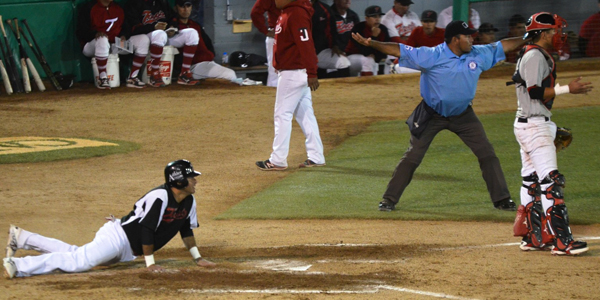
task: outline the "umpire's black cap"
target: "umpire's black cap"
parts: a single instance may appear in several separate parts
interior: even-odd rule
[[[477,32],[477,30],[475,29],[469,28],[468,24],[463,21],[458,20],[450,22],[446,27],[445,32],[445,38],[448,39],[460,34],[467,35],[471,35]]]

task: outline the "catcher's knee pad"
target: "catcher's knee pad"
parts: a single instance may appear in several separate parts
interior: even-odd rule
[[[541,194],[541,190],[540,186],[539,179],[536,172],[534,172],[528,176],[523,177],[522,191],[521,196],[522,197],[521,202],[526,204],[540,198]],[[526,198],[529,197],[529,199]]]
[[[566,181],[565,177],[556,170],[550,172],[548,176],[542,181],[542,187],[545,195],[548,200],[554,201],[554,205],[564,204],[564,188]]]
[[[569,226],[569,222],[567,208],[565,204],[555,205],[548,209],[549,222],[551,227],[552,231],[556,238],[555,245],[561,251],[566,249],[570,245],[573,240],[571,231]]]

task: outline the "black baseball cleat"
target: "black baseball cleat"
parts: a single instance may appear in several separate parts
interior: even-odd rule
[[[497,209],[507,211],[516,211],[517,209],[516,205],[513,201],[512,199],[508,198],[494,203],[494,207]]]
[[[580,241],[570,241],[569,246],[568,244],[565,248],[563,244],[564,249],[560,249],[559,250],[558,245],[553,248],[551,252],[551,254],[556,255],[579,255],[579,254],[587,252],[589,249],[586,242]],[[555,242],[558,244],[559,240]]]
[[[395,204],[388,200],[382,200],[379,204],[378,208],[379,208],[380,211],[384,211],[388,212],[394,210],[395,210]]]
[[[288,168],[283,166],[278,166],[270,162],[268,159],[264,161],[258,161],[255,163],[257,167],[261,170],[266,171],[282,171]]]

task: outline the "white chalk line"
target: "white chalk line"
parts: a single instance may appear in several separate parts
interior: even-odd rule
[[[476,298],[469,298],[440,293],[405,288],[388,285],[381,285],[377,286],[366,286],[361,289],[349,290],[329,290],[307,289],[180,289],[177,291],[183,293],[206,294],[226,294],[230,293],[245,294],[372,294],[380,292],[382,290],[386,290],[432,297],[437,298],[461,300],[479,300]],[[312,265],[300,265],[296,262],[281,260],[270,260],[263,262],[262,268],[271,269],[277,271],[290,271],[294,272],[303,271],[307,271]],[[517,246],[521,243],[505,243],[486,245],[437,248],[426,249],[430,251],[443,251],[488,248],[513,246]],[[270,248],[287,248],[300,246],[309,247],[360,247],[381,246],[385,244],[305,244],[303,245],[267,247]],[[318,263],[340,262],[361,263],[370,263],[374,264],[381,263],[394,263],[403,262],[404,260],[385,261],[383,260],[319,260]],[[579,237],[580,240],[599,240],[600,237]],[[130,288],[131,291],[137,291],[141,288]],[[313,272],[316,274],[325,274],[321,272]]]
[[[361,289],[351,290],[328,290],[306,289],[205,289],[201,290],[197,289],[180,289],[179,292],[184,293],[207,294],[245,293],[252,294],[372,294],[380,292],[382,290],[387,290],[433,297],[438,298],[461,300],[479,300],[475,298],[467,298],[441,293],[437,293],[411,289],[387,285],[380,285],[378,286],[366,286]]]
[[[285,248],[289,248],[301,246],[302,247],[364,247],[385,246],[390,244],[328,244],[305,244],[289,246],[281,246],[265,247],[270,249]],[[441,248],[437,248],[425,249],[431,251],[439,251],[458,250],[471,249],[492,248],[497,247],[516,246],[520,245],[520,242],[515,242],[513,243],[506,243],[485,245],[467,246],[449,247]],[[588,240],[599,240],[600,237],[596,236],[590,236],[586,237],[576,237],[576,239],[585,241]]]

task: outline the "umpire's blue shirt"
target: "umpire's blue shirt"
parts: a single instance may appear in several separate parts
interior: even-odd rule
[[[411,46],[400,44],[401,55],[399,61],[400,66],[421,70],[420,87],[421,95],[427,104],[439,114],[445,117],[455,116],[464,112],[468,107],[475,96],[478,80],[481,73],[491,68],[498,62],[506,59],[501,42],[484,45],[474,45],[471,52],[458,56],[452,52],[445,42],[435,47],[421,47],[415,48]]]

